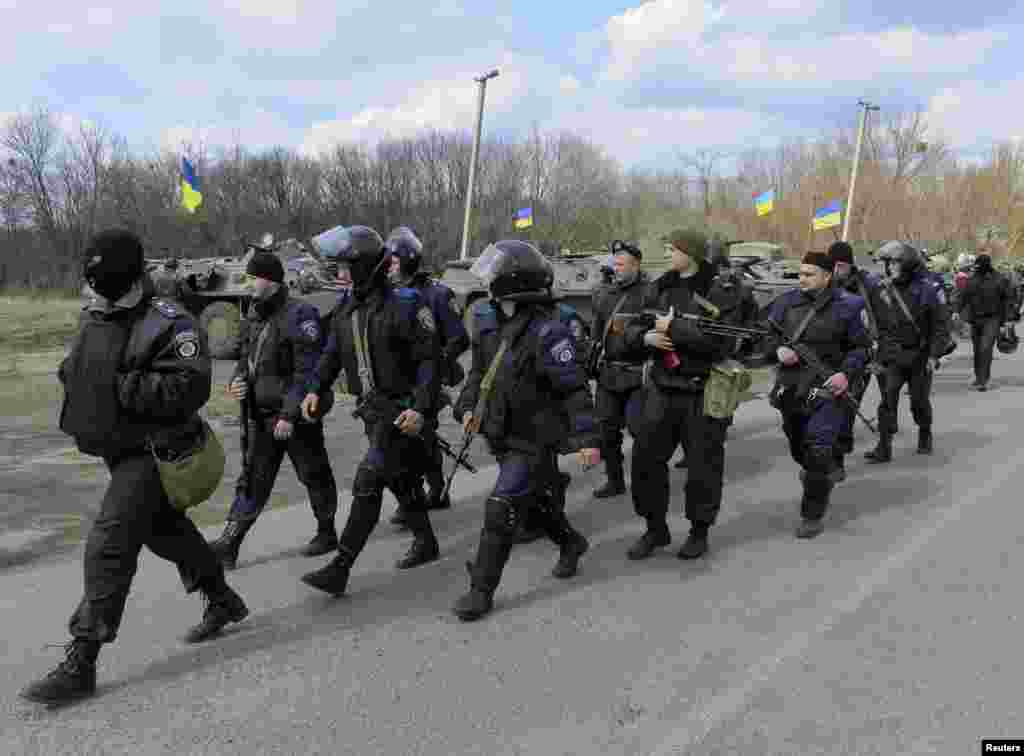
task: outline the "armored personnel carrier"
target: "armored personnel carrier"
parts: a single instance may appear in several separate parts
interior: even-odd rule
[[[247,243],[244,256],[191,259],[183,258],[147,258],[147,268],[159,296],[177,301],[197,317],[207,334],[211,355],[217,359],[238,359],[241,320],[247,314],[252,294],[251,284],[245,274],[247,263],[256,250],[271,251],[280,257],[285,269],[285,284],[294,296],[317,306],[323,319],[332,311],[337,301],[340,287],[327,270],[323,261],[307,250],[301,242],[291,239],[276,243],[271,235],[265,235],[259,243]]]

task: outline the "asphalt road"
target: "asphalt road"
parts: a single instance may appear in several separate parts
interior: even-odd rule
[[[0,668],[0,752],[16,754],[544,754],[978,754],[981,738],[1024,736],[1018,681],[1024,558],[1018,470],[1024,459],[1024,356],[997,361],[993,392],[968,393],[970,354],[962,349],[936,377],[936,454],[915,455],[913,428],[904,406],[893,464],[869,468],[859,457],[870,441],[861,427],[848,481],[836,488],[825,534],[809,542],[794,539],[800,488],[773,411],[762,401],[742,406],[729,440],[724,507],[709,557],[690,564],[673,556],[686,531],[681,517],[683,472],[673,472],[675,546],[644,563],[627,562],[623,553],[642,530],[627,497],[596,502],[589,497],[601,474],[574,472],[569,514],[593,543],[577,579],[559,582],[547,575],[557,555],[544,541],[516,548],[499,591],[495,613],[479,623],[461,624],[448,611],[467,584],[463,563],[472,556],[493,467],[461,480],[454,509],[436,517],[443,560],[403,574],[391,568],[407,539],[382,525],[354,570],[349,596],[334,600],[298,583],[301,573],[326,560],[295,556],[311,525],[304,505],[267,513],[253,531],[232,580],[254,613],[223,638],[196,649],[177,639],[201,613],[199,599],[184,596],[170,565],[144,555],[120,638],[100,656],[100,696],[67,709],[51,711],[16,699],[16,690],[51,667],[61,653],[42,644],[63,641],[67,617],[79,596],[82,568],[73,559],[38,563],[0,573],[0,613],[5,639]]]

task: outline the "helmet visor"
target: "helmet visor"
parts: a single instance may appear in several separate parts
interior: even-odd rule
[[[350,242],[347,228],[339,225],[325,231],[311,239],[311,243],[314,250],[325,259],[332,260],[336,260],[344,248],[348,246]]]
[[[505,253],[494,244],[490,244],[483,251],[470,268],[470,274],[477,278],[485,287],[490,288],[499,268],[499,264]]]

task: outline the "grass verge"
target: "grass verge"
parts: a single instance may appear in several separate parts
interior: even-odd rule
[[[76,331],[82,303],[80,298],[56,294],[41,294],[37,296],[0,296],[0,356],[59,348],[63,348]]]

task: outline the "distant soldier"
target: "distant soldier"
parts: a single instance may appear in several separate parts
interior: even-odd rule
[[[1014,298],[1011,293],[1009,283],[1005,276],[994,269],[989,254],[977,255],[974,273],[963,292],[958,304],[960,313],[971,325],[971,334],[974,352],[974,381],[970,387],[979,391],[986,391],[989,383],[995,343],[1001,329],[1007,321],[1011,321],[1016,314],[1013,310]]]
[[[861,402],[870,384],[872,374],[876,377],[881,398],[885,397],[885,372],[877,361],[877,352],[879,333],[878,319],[873,304],[872,292],[883,284],[882,276],[860,269],[856,264],[852,248],[846,241],[836,241],[829,247],[828,254],[834,266],[832,285],[862,300],[864,308],[862,314],[865,329],[870,340],[870,345],[867,350],[866,367],[851,383],[849,392],[857,403]],[[857,412],[851,407],[846,407],[843,425],[834,448],[835,466],[833,473],[833,482],[838,483],[846,479],[845,457],[854,451],[854,427]]]
[[[896,262],[899,274],[891,281],[887,281],[870,292],[871,307],[878,319],[879,336],[878,359],[884,370],[884,395],[879,407],[879,440],[876,449],[865,455],[870,463],[885,463],[891,461],[893,436],[898,412],[899,395],[904,384],[908,384],[912,415],[919,428],[917,453],[930,455],[933,450],[933,409],[930,397],[934,373],[948,343],[947,323],[944,293],[936,290],[925,269],[925,262],[919,250],[903,242],[894,241],[883,245],[882,249]]]
[[[321,355],[322,337],[319,312],[314,305],[291,298],[284,282],[284,268],[277,254],[257,250],[247,264],[246,273],[256,281],[253,299],[243,330],[239,358],[227,390],[232,397],[249,403],[247,440],[250,448],[243,450],[243,467],[236,485],[236,494],[222,535],[211,544],[226,569],[235,569],[242,542],[268,502],[285,454],[289,457],[300,481],[305,486],[317,525],[315,535],[302,551],[304,556],[320,556],[337,548],[335,517],[337,509],[337,486],[327,454],[322,419],[333,403],[333,392],[324,396],[320,416],[308,423],[299,411],[309,381]]]
[[[617,240],[613,243],[615,284],[602,289],[595,297],[594,313],[591,331],[595,340],[593,348],[597,350],[595,365],[597,385],[596,408],[602,432],[602,455],[605,461],[607,478],[605,485],[594,491],[594,497],[600,499],[620,495],[626,492],[622,446],[627,404],[643,383],[643,360],[630,354],[622,333],[611,333],[612,317],[617,312],[638,312],[643,308],[649,282],[646,275],[640,268],[643,253],[636,246]]]
[[[862,320],[863,300],[831,285],[834,266],[829,254],[809,251],[802,260],[799,273],[799,288],[782,294],[771,306],[768,318],[780,327],[788,340],[807,349],[830,375],[822,376],[779,336],[775,336],[775,352],[780,365],[770,402],[781,414],[792,457],[800,465],[803,490],[800,507],[802,521],[796,531],[797,538],[813,538],[821,533],[833,485],[836,466],[835,447],[846,422],[847,412],[841,400],[864,367],[870,342]]]
[[[171,504],[154,457],[165,460],[192,452],[205,430],[197,411],[209,400],[211,386],[211,363],[204,337],[191,316],[176,305],[155,299],[151,281],[144,273],[144,251],[140,239],[130,231],[114,229],[93,236],[84,253],[84,279],[98,296],[84,308],[78,333],[68,356],[57,371],[65,392],[59,423],[83,454],[102,457],[111,479],[85,543],[84,561],[84,596],[68,623],[72,641],[67,645],[66,658],[50,673],[21,692],[31,701],[61,704],[96,692],[96,661],[102,644],[115,641],[143,546],[176,565],[186,592],[200,591],[208,603],[201,622],[187,633],[185,642],[194,643],[211,638],[229,623],[241,621],[249,612],[241,597],[226,583],[223,568],[191,519]]]
[[[441,344],[441,382],[443,387],[457,386],[464,380],[465,374],[458,360],[469,347],[470,339],[463,322],[462,313],[454,294],[450,288],[431,279],[428,272],[421,270],[423,244],[409,227],[402,226],[393,230],[385,243],[391,258],[390,279],[397,288],[409,287],[418,291],[433,313]],[[449,497],[442,498],[444,486],[443,456],[439,446],[434,444],[425,478],[430,490],[428,497],[428,509],[445,509],[451,506]],[[404,525],[404,514],[399,508],[391,522]],[[448,396],[442,392],[442,401]],[[436,432],[431,436],[436,439]]]

